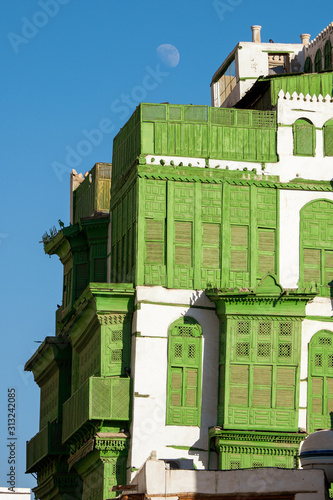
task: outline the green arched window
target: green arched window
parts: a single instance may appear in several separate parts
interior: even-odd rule
[[[294,155],[303,156],[315,156],[315,128],[313,124],[307,119],[302,118],[297,120],[293,125],[294,151]]]
[[[317,285],[321,296],[330,296],[333,283],[333,203],[328,200],[317,200],[308,204],[301,210],[300,225],[300,282],[306,284],[313,282]]]
[[[331,119],[326,122],[324,126],[324,156],[333,156],[333,119]]]
[[[310,57],[307,57],[305,61],[304,70],[305,73],[312,73],[312,61]]]
[[[325,44],[324,49],[324,69],[326,70],[330,70],[332,66],[331,61],[331,44],[329,39]]]
[[[201,376],[202,354],[202,330],[199,324],[191,317],[185,316],[172,324],[169,329],[168,352],[168,371],[167,394],[167,412],[166,421],[167,425],[176,425],[199,426],[201,413]]]
[[[320,49],[318,49],[315,56],[315,72],[318,72],[322,70],[322,54]]]
[[[315,334],[309,344],[308,391],[307,422],[307,431],[310,433],[320,429],[330,428],[330,419],[329,412],[333,411],[333,333],[329,331],[324,330]]]

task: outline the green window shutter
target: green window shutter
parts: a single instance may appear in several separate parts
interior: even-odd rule
[[[333,120],[330,120],[324,124],[324,156],[333,156]]]
[[[297,119],[293,126],[294,146],[294,155],[305,156],[315,156],[315,128],[312,123],[305,119]]]
[[[260,278],[264,275],[268,273],[276,273],[275,258],[275,230],[271,229],[263,229],[259,228],[258,231],[258,277]]]
[[[204,223],[202,227],[203,227],[203,236],[202,240],[203,246],[203,250],[202,261],[203,267],[212,268],[216,269],[220,268],[220,225],[214,224]]]
[[[149,264],[164,264],[164,253],[165,223],[164,219],[162,220],[146,219],[146,262]]]
[[[254,366],[253,373],[253,407],[271,407],[271,395],[272,373],[272,366]]]
[[[321,267],[321,251],[318,249],[304,249],[304,282],[309,282],[313,281],[316,283],[320,283],[321,281],[320,271]]]
[[[277,381],[276,400],[276,404],[277,408],[287,408],[291,409],[295,408],[295,402],[296,380],[296,369],[293,367],[287,367],[277,366]]]
[[[321,296],[329,297],[331,294],[333,274],[333,203],[327,200],[317,200],[306,205],[301,211],[301,222],[300,226],[301,242],[300,271],[300,281],[305,284],[314,281],[318,287]]]
[[[184,317],[171,325],[169,333],[168,356],[168,375],[167,398],[167,425],[200,425],[201,387],[201,327],[192,318]]]
[[[183,222],[175,221],[175,265],[182,266],[192,266],[192,222]]]
[[[308,422],[307,429],[309,433],[323,428],[327,428],[330,423],[329,413],[333,410],[333,336],[331,332],[321,331],[316,334],[311,340],[309,347],[308,391]]]
[[[186,393],[185,402],[185,406],[190,407],[197,407],[198,380],[198,370],[191,368],[186,368],[186,384],[185,395]]]
[[[171,397],[171,406],[176,407],[181,407],[182,405],[182,390],[183,382],[182,384],[183,374],[183,369],[181,368],[174,368],[174,366],[171,370],[171,385],[170,389]]]
[[[325,250],[324,252],[324,256],[325,260],[324,267],[325,271],[324,284],[328,286],[328,287],[332,287],[333,285],[333,250]]]
[[[315,72],[320,72],[322,69],[322,54],[320,49],[318,49],[315,56]]]
[[[331,56],[331,45],[330,40],[327,40],[324,47],[324,70],[328,70],[332,69]]]
[[[249,376],[249,365],[231,365],[230,370],[230,393],[229,406],[241,406],[245,407],[248,406],[248,398]]]
[[[106,258],[100,258],[100,257],[94,259],[94,281],[102,283],[107,281],[107,262]]]
[[[231,270],[236,271],[248,271],[248,226],[231,226]]]
[[[86,263],[81,263],[76,265],[76,278],[75,295],[75,299],[77,299],[81,294],[84,290],[88,284],[88,264]]]
[[[307,57],[305,61],[304,70],[305,73],[312,73],[312,61],[310,57]]]

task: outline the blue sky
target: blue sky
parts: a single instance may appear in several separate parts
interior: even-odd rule
[[[262,41],[300,43],[299,33],[310,33],[314,37],[332,21],[325,16],[326,8],[316,8],[316,14],[309,15],[311,3],[299,4],[283,0],[274,9],[257,0],[202,0],[161,2],[149,0],[30,0],[4,0],[0,20],[0,49],[2,73],[0,84],[0,107],[2,120],[0,127],[1,181],[0,188],[1,218],[0,222],[1,332],[2,349],[0,387],[0,486],[6,486],[8,471],[7,388],[16,387],[17,406],[16,410],[17,430],[16,462],[17,487],[33,487],[36,481],[29,475],[25,475],[25,442],[38,432],[39,392],[31,374],[23,373],[23,367],[45,336],[53,335],[56,304],[61,302],[62,270],[58,258],[45,256],[40,241],[43,233],[62,219],[67,226],[69,222],[69,172],[72,167],[83,173],[93,167],[95,162],[112,162],[112,140],[140,100],[147,102],[169,102],[183,104],[210,104],[210,81],[213,74],[238,41],[251,41],[251,24],[262,24]],[[157,49],[161,44],[172,44],[181,55],[177,66],[166,65]]]

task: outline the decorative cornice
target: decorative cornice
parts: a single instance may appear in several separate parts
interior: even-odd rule
[[[220,444],[216,446],[217,453],[224,453],[247,454],[267,455],[282,456],[295,456],[298,451],[298,446],[295,448],[276,448],[266,447],[262,445],[260,446],[248,445],[250,446],[234,445],[224,445]]]
[[[117,452],[127,450],[129,449],[129,441],[127,438],[119,439],[117,439],[95,438],[95,448],[100,451],[112,451]]]
[[[210,438],[215,438],[217,443],[230,446],[228,443],[221,443],[224,441],[233,441],[232,445],[239,444],[239,442],[248,442],[252,444],[258,442],[258,446],[267,446],[268,443],[280,445],[285,444],[293,444],[297,445],[307,437],[307,433],[291,433],[275,432],[269,433],[269,432],[229,431],[217,428],[211,428],[209,431]]]

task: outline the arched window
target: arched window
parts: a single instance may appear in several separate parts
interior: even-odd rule
[[[307,431],[310,433],[320,429],[330,428],[330,419],[329,412],[333,411],[333,333],[329,331],[324,330],[315,334],[309,345],[308,390],[307,423]]]
[[[324,69],[326,70],[330,70],[332,66],[331,61],[331,45],[330,40],[328,40],[325,45],[324,48]]]
[[[300,219],[300,282],[306,284],[314,282],[318,287],[321,296],[331,296],[331,292],[333,283],[333,203],[328,200],[317,200],[308,204],[301,210]]]
[[[318,72],[322,70],[322,54],[320,49],[318,49],[315,56],[315,72]]]
[[[294,155],[305,156],[315,156],[315,128],[313,124],[307,119],[302,118],[295,121],[293,126],[294,148]]]
[[[307,57],[305,61],[304,70],[305,73],[312,73],[312,61],[310,57]]]
[[[199,426],[201,414],[201,376],[202,354],[202,330],[199,324],[191,317],[185,316],[172,324],[169,330],[168,353],[168,371],[167,394],[167,408],[166,425],[176,425]]]
[[[333,156],[333,119],[331,119],[326,122],[324,126],[324,156]]]

